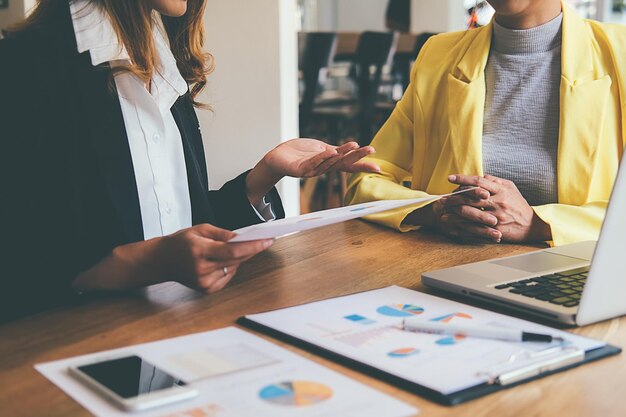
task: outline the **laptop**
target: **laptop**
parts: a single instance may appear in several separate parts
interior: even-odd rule
[[[422,273],[422,281],[424,285],[468,297],[497,306],[522,312],[544,320],[569,325],[580,326],[620,316],[626,314],[626,262],[622,257],[626,257],[626,162],[622,161],[614,187],[598,241],[582,242],[533,252],[526,254],[479,262]]]

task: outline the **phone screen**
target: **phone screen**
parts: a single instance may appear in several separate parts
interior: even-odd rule
[[[159,369],[159,368],[137,356],[130,356],[122,358],[87,365],[78,367],[80,371],[89,376],[121,397],[127,399],[162,390],[177,386],[182,386],[186,385],[184,382]]]

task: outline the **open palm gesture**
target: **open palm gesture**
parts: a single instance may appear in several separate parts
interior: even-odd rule
[[[256,206],[271,188],[282,178],[286,176],[301,178],[315,177],[331,171],[341,171],[353,173],[360,172],[369,172],[376,173],[380,172],[380,167],[375,163],[368,161],[362,161],[362,158],[375,152],[374,148],[370,146],[360,148],[356,142],[349,142],[340,146],[334,146],[315,139],[300,138],[286,141],[267,153],[249,174],[246,179],[247,194],[251,203]]]
[[[276,174],[282,176],[301,177],[301,178],[318,176],[330,171],[341,171],[353,173],[358,172],[380,172],[380,167],[373,162],[361,161],[364,157],[374,153],[374,148],[368,146],[360,148],[356,142],[349,142],[340,146],[334,146],[315,139],[293,139],[279,145],[265,156],[265,161],[270,169]]]

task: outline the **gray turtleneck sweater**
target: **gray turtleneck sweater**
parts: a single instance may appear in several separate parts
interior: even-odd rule
[[[486,85],[486,97],[483,130],[483,167],[485,173],[513,181],[530,205],[541,205],[557,202],[557,158],[560,106],[561,36],[562,15],[540,26],[525,30],[511,30],[494,23],[491,49],[485,71]]]

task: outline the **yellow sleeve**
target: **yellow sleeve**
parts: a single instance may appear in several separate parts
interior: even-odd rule
[[[601,226],[603,222],[608,204],[607,200],[591,202],[581,206],[568,205],[564,204],[550,204],[532,207],[539,218],[540,218],[550,226],[552,234],[552,240],[551,245],[556,246],[589,240],[597,240],[599,236]]]
[[[413,134],[414,124],[413,116],[416,110],[421,114],[421,109],[414,109],[419,105],[419,100],[415,97],[414,84],[415,71],[422,56],[428,44],[428,41],[420,54],[411,74],[411,81],[401,100],[397,104],[391,115],[376,135],[371,144],[376,150],[376,154],[365,159],[381,166],[381,173],[377,174],[366,173],[352,174],[348,180],[348,187],[345,199],[345,204],[353,204],[386,199],[404,199],[428,197],[426,192],[411,189],[403,185],[403,181],[411,179],[414,148],[414,138]],[[404,219],[412,212],[428,204],[424,203],[364,217],[368,220],[402,231],[414,230],[420,227],[403,224]]]

